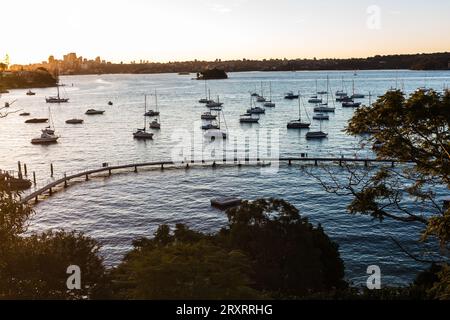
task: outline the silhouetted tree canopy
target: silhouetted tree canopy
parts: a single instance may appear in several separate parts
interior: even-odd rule
[[[283,200],[270,199],[243,203],[240,207],[227,211],[229,225],[217,234],[207,235],[192,230],[179,223],[172,234],[168,226],[160,226],[152,239],[143,238],[134,242],[134,249],[124,259],[120,266],[112,274],[120,285],[116,289],[120,296],[130,298],[150,298],[154,297],[196,299],[205,298],[230,298],[261,297],[269,293],[276,296],[291,297],[305,296],[313,292],[320,292],[345,287],[343,262],[340,258],[337,245],[328,238],[321,227],[315,228],[305,218],[301,218],[297,209]]]

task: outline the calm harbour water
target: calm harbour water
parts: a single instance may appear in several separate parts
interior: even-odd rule
[[[108,265],[115,265],[130,247],[132,239],[142,236],[151,236],[158,224],[182,222],[197,230],[215,231],[227,222],[223,212],[210,208],[209,201],[214,196],[237,195],[246,199],[265,197],[280,197],[296,205],[315,224],[320,223],[331,237],[339,243],[341,254],[345,262],[347,278],[357,283],[365,281],[367,265],[380,264],[385,285],[406,284],[423,266],[412,260],[400,251],[389,237],[394,237],[410,248],[415,248],[421,226],[408,225],[385,221],[381,224],[366,217],[348,215],[345,210],[350,198],[326,194],[314,179],[295,166],[289,167],[282,165],[276,174],[262,176],[258,167],[194,168],[187,170],[170,170],[123,174],[79,183],[39,204],[30,226],[30,231],[40,231],[52,228],[77,229],[103,242],[103,254]],[[24,124],[24,118],[15,113],[0,121],[0,169],[16,169],[18,160],[26,163],[30,172],[35,170],[40,186],[49,181],[49,164],[54,163],[56,177],[90,168],[99,168],[104,161],[112,164],[167,160],[176,144],[172,135],[175,130],[184,129],[191,132],[198,128],[200,115],[207,108],[196,102],[205,95],[203,82],[191,80],[191,76],[164,74],[160,75],[103,75],[62,77],[61,81],[66,85],[62,91],[70,98],[69,104],[50,105],[56,130],[61,137],[57,145],[47,146],[31,145],[30,140],[38,135],[43,124]],[[450,72],[376,71],[360,71],[356,76],[351,72],[267,72],[230,73],[228,80],[208,82],[212,97],[220,95],[229,132],[252,131],[264,128],[279,130],[279,152],[281,156],[296,156],[305,151],[310,156],[370,156],[370,150],[362,150],[358,139],[347,136],[342,130],[354,111],[342,108],[336,103],[336,114],[330,114],[330,121],[323,122],[323,131],[329,132],[329,138],[322,141],[305,141],[305,131],[287,131],[286,122],[297,118],[298,105],[296,100],[290,101],[282,99],[285,92],[301,90],[302,94],[309,95],[316,91],[316,79],[320,90],[325,90],[327,74],[330,79],[330,91],[341,89],[343,76],[347,92],[351,93],[354,79],[357,92],[376,96],[397,85],[407,92],[426,86],[441,90],[445,84],[450,82]],[[141,142],[133,140],[132,133],[137,127],[142,127],[143,96],[157,89],[162,130],[155,132],[154,141]],[[14,90],[0,98],[0,104],[17,99],[11,108],[27,110],[34,117],[48,117],[48,106],[43,97],[55,94],[55,88],[35,89],[36,96],[25,96],[26,90]],[[268,110],[261,118],[259,125],[243,126],[239,123],[239,117],[249,106],[249,91],[260,90],[261,80],[268,95],[268,81],[272,83],[272,94],[276,107]],[[103,116],[85,116],[84,112],[90,108],[107,110]],[[79,116],[85,120],[83,125],[76,126],[65,124],[65,120]],[[313,120],[312,129],[319,128],[319,123]],[[149,107],[153,107],[153,98],[149,96]],[[312,105],[308,105],[309,114],[312,115]],[[106,105],[109,100],[114,102],[113,106]]]

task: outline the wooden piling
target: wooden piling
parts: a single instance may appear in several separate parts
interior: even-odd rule
[[[35,186],[36,184],[36,174],[33,170],[33,180]]]
[[[25,164],[23,165],[24,169],[24,172],[25,176],[29,176],[27,174],[27,165]]]
[[[53,177],[54,175],[54,168],[52,163],[51,162],[50,167],[51,175],[49,176]]]
[[[18,178],[21,179],[22,179],[22,168],[21,163],[22,162],[18,161]]]

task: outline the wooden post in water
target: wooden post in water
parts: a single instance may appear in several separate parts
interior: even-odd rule
[[[21,163],[22,162],[18,161],[18,178],[21,179],[22,177],[22,170]]]
[[[164,164],[161,164],[161,170],[164,170]]]
[[[26,177],[27,175],[27,166],[28,165],[24,164],[24,173]]]
[[[85,179],[87,181],[89,181],[89,176],[90,175],[86,174]]]
[[[318,162],[316,158],[315,163],[315,164],[313,165],[318,166]]]
[[[134,172],[137,173],[138,171],[137,166],[134,167]]]
[[[54,168],[52,162],[50,165],[51,177],[55,176],[54,175]]]
[[[67,188],[68,186],[67,180],[67,176],[65,172],[64,174],[64,179],[65,177],[64,184],[64,188]]]
[[[36,174],[33,170],[33,180],[35,186],[36,184]]]

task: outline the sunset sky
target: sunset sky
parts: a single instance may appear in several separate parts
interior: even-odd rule
[[[140,0],[44,0],[36,1],[14,0],[3,6],[0,22],[2,37],[0,48],[0,58],[9,53],[12,64],[43,61],[51,54],[60,59],[64,53],[75,52],[85,57],[94,58],[98,55],[105,59],[116,62],[136,60],[165,61],[201,59],[284,58],[361,57],[382,54],[450,51],[450,1],[446,0],[398,0],[394,1],[382,0],[317,0],[313,1],[291,0]],[[377,13],[377,6],[380,10],[380,21],[370,15]]]

